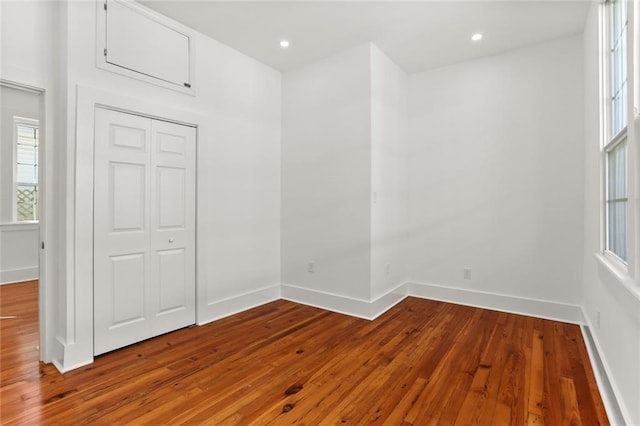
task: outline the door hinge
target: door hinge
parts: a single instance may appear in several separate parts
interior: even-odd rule
[[[43,242],[41,242],[41,249],[45,250],[44,249],[45,247],[45,243]]]
[[[108,49],[104,48],[103,53],[106,58],[107,56],[107,50]]]
[[[107,9],[107,4],[105,0],[104,7],[105,12]]]

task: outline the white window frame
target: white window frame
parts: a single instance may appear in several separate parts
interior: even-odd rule
[[[17,152],[18,128],[19,126],[34,127],[40,131],[40,124],[39,120],[20,116],[13,116],[13,144],[12,148],[13,156],[13,169],[12,192],[12,223],[39,223],[40,216],[38,211],[36,216],[38,219],[29,221],[18,221],[17,214],[17,186],[18,182],[17,177],[18,173],[17,166]],[[39,193],[40,185],[40,178],[41,174],[39,169],[38,171],[38,180],[37,184]],[[38,167],[40,167],[40,150],[38,148]],[[38,209],[39,211],[39,202],[38,200]],[[38,144],[40,149],[40,143]]]
[[[640,290],[640,0],[629,0],[628,23],[628,130],[627,148],[628,152],[628,195],[629,199],[628,238],[629,267],[628,271],[630,278],[635,279],[637,290]]]
[[[601,176],[601,234],[601,256],[608,268],[623,283],[638,292],[640,281],[640,52],[638,52],[640,45],[640,0],[627,0],[627,108],[627,125],[615,137],[611,137],[611,62],[611,23],[609,2],[602,2],[600,10],[600,96]],[[627,261],[624,262],[607,249],[608,226],[607,219],[607,153],[623,142],[627,143],[627,222],[626,227]]]
[[[609,227],[609,202],[608,191],[609,185],[608,174],[608,154],[622,143],[628,143],[628,125],[631,114],[628,108],[629,102],[627,102],[627,123],[616,135],[612,135],[612,101],[613,97],[612,88],[612,38],[612,18],[611,14],[613,1],[605,1],[601,18],[601,68],[602,126],[601,139],[602,173],[601,173],[603,200],[602,204],[601,243],[601,252],[608,258],[616,262],[627,271],[628,266],[630,238],[629,227],[629,173],[627,167],[627,203],[626,244],[627,261],[622,259],[608,248],[609,237],[608,233]],[[627,50],[631,47],[629,41],[631,30],[631,24],[629,16],[634,12],[627,3]],[[631,98],[629,64],[629,52],[627,51],[627,101]],[[627,150],[627,164],[629,165],[628,152]]]

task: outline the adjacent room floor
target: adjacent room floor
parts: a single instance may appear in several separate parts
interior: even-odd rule
[[[461,424],[495,425],[510,424],[608,424],[579,328],[575,325],[409,297],[373,322],[286,301],[277,301],[203,326],[184,329],[100,356],[89,366],[61,375],[53,366],[38,363],[37,282],[0,286],[1,314],[1,325],[0,423],[5,424],[295,424],[388,424],[392,425]]]

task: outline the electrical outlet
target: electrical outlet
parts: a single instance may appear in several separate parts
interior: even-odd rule
[[[471,279],[471,275],[472,269],[469,267],[464,267],[464,279],[469,280]]]
[[[307,269],[309,273],[313,273],[315,269],[315,265],[313,261],[309,261],[308,264],[308,269]]]
[[[391,271],[391,265],[392,264],[388,263],[386,265],[386,275],[390,275]]]

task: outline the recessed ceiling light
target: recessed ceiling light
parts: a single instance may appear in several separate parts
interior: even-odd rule
[[[290,44],[288,40],[281,40],[280,42],[280,46],[283,48],[285,48],[289,47]]]
[[[473,34],[471,38],[474,41],[480,41],[483,37],[484,36],[480,33],[475,33],[477,34]]]

